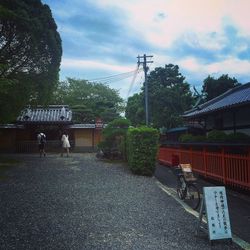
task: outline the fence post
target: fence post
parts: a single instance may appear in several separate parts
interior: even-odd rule
[[[191,161],[191,165],[193,168],[193,149],[191,145],[190,150],[191,158],[190,156]]]
[[[207,177],[207,158],[206,147],[204,147],[203,150],[203,157],[204,167],[205,173],[205,177]]]
[[[225,160],[225,154],[224,147],[222,147],[222,154],[221,152],[222,160],[222,167],[223,181],[224,186],[226,183],[226,175]]]

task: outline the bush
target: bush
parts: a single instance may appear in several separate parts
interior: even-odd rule
[[[187,142],[192,142],[193,140],[193,135],[191,134],[184,134],[179,137],[179,141],[184,143]]]
[[[104,157],[107,158],[125,158],[125,153],[126,155],[124,143],[128,128],[130,125],[130,121],[124,118],[120,118],[114,120],[108,124],[106,128],[104,128],[102,132],[103,140],[98,144],[98,148],[103,151]]]
[[[226,141],[228,142],[237,143],[245,143],[250,142],[250,138],[249,136],[245,134],[240,132],[235,132],[237,133],[232,133],[227,135]]]
[[[226,133],[222,131],[216,130],[212,130],[212,131],[208,133],[207,137],[207,141],[210,142],[225,142],[227,137]]]
[[[195,136],[191,134],[184,134],[180,136],[179,141],[184,143],[187,142],[206,142],[207,139],[206,136],[198,135]]]
[[[156,156],[157,156],[159,136],[158,130],[152,128],[144,127],[138,128],[129,128],[127,135],[127,155],[128,163],[129,167],[134,174],[149,176],[152,176],[155,170]]]
[[[194,136],[191,134],[184,134],[180,136],[179,141],[184,143],[193,142],[215,142],[240,143],[250,143],[250,136],[240,132],[228,134],[224,133],[226,132],[216,130],[212,130],[214,131],[209,132],[207,136],[208,137],[199,135],[195,136]]]
[[[202,135],[195,135],[197,136],[193,136],[193,142],[206,142],[207,140],[206,136]]]

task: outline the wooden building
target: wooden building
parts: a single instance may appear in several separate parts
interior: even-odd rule
[[[249,143],[220,143],[198,142],[189,143],[171,142],[167,142],[160,146],[158,154],[158,161],[166,165],[174,166],[178,163],[188,163],[192,165],[193,171],[205,177],[230,186],[250,191],[250,147]],[[250,135],[250,83],[248,83],[229,90],[223,94],[203,104],[199,105],[193,109],[185,112],[183,116],[187,123],[191,125],[201,125],[208,132],[214,129],[223,131],[226,133],[233,133],[240,132]]]
[[[223,94],[203,104],[199,105],[193,109],[185,112],[183,116],[186,121],[190,124],[199,124],[203,125],[206,131],[210,131],[214,129],[218,130],[222,130],[227,133],[231,133],[240,132],[250,135],[250,83],[248,83],[229,90]]]
[[[62,133],[66,130],[69,135],[72,151],[77,152],[95,151],[101,137],[101,130],[100,121],[96,127],[96,123],[90,124],[75,124],[72,120],[72,112],[67,105],[51,105],[46,108],[40,107],[32,109],[27,108],[22,111],[15,124],[10,124],[0,125],[0,133],[3,143],[0,144],[0,152],[37,152],[37,134],[41,132],[45,133],[47,141],[46,144],[46,148],[48,152],[56,152],[60,150],[61,146],[61,141],[60,141]]]

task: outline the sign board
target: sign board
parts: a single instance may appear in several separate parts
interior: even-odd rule
[[[227,239],[231,239],[232,237],[230,222],[228,208],[226,193],[225,188],[224,186],[218,186],[216,187],[204,187],[203,190],[203,207],[205,204],[205,209],[207,217],[208,230],[210,242],[212,240]],[[203,208],[202,207],[201,209],[200,216],[202,212]]]
[[[95,124],[95,128],[98,129],[102,129],[103,127],[103,121],[99,118],[97,118]]]

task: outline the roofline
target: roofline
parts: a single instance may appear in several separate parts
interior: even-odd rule
[[[197,106],[197,107],[187,111],[186,110],[182,116],[182,117],[186,118],[187,117],[197,117],[201,116],[205,114],[212,113],[220,110],[237,107],[243,106],[249,103],[248,101],[246,102],[242,102],[242,103],[229,106],[227,106],[212,110],[206,112],[200,113],[196,115],[187,115],[189,114],[207,107],[208,106],[220,100],[233,93],[238,91],[240,89],[244,89],[250,87],[250,82],[248,82],[248,83],[237,86],[228,90],[222,94],[202,104]]]
[[[239,104],[232,105],[220,108],[214,109],[215,110],[210,110],[205,112],[197,113],[199,114],[190,115],[190,116],[187,114],[182,115],[183,118],[190,118],[188,117],[192,118],[191,117],[195,118],[200,117],[204,115],[211,114],[209,113],[214,113],[218,111],[229,109],[231,109],[244,106],[250,104],[250,101],[246,101],[248,102],[243,102]],[[194,112],[193,110],[192,112]]]

